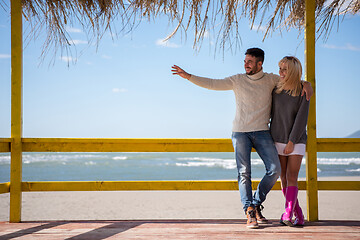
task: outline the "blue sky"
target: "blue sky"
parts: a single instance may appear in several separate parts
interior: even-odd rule
[[[51,51],[42,64],[40,59],[43,36],[24,44],[23,99],[23,137],[30,137],[159,138],[229,138],[235,111],[234,96],[232,91],[213,91],[201,88],[181,78],[171,74],[171,65],[176,64],[193,74],[215,78],[221,78],[244,72],[243,67],[244,52],[247,48],[256,46],[265,50],[264,71],[278,73],[278,62],[284,55],[296,55],[304,64],[304,51],[303,34],[299,35],[297,30],[280,33],[276,32],[262,43],[263,31],[250,30],[247,20],[241,22],[240,29],[242,44],[236,52],[227,51],[214,55],[214,37],[212,33],[205,38],[200,51],[196,52],[192,47],[192,38],[193,32],[189,31],[186,41],[184,35],[178,34],[167,43],[161,41],[176,27],[168,24],[167,20],[158,18],[156,22],[143,22],[130,34],[120,34],[113,40],[110,33],[105,34],[98,48],[88,41],[86,34],[77,26],[68,26],[67,30],[71,35],[78,54],[73,56],[75,63],[68,64],[68,56],[57,56],[54,64],[49,64],[53,56]],[[317,130],[318,137],[344,137],[360,129],[360,83],[357,71],[359,66],[360,44],[360,15],[348,16],[340,25],[340,29],[334,29],[326,43],[321,39],[316,42]],[[0,137],[10,137],[10,15],[0,8]],[[27,26],[24,20],[24,33]]]

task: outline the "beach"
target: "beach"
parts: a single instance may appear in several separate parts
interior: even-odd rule
[[[238,191],[103,191],[99,192],[24,192],[22,199],[22,221],[73,220],[135,220],[158,219],[245,219],[240,200],[240,195]],[[360,198],[360,191],[319,191],[318,197],[319,203],[319,220],[353,220],[360,221],[360,209],[356,207]],[[274,190],[269,193],[265,202],[263,213],[268,219],[278,219],[283,211],[284,201],[281,191]],[[0,221],[9,221],[9,210],[10,194],[0,194]],[[345,181],[360,181],[360,177],[326,177],[318,180]],[[306,191],[299,191],[299,201],[306,217]]]

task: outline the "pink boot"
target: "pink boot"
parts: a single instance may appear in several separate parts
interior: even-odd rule
[[[282,187],[282,191],[285,198],[286,197],[286,193],[287,187],[283,188]],[[281,224],[285,225],[287,225],[283,222],[282,217],[281,215],[280,222]],[[287,207],[287,201],[285,201],[285,210]]]
[[[304,226],[304,218],[301,207],[300,207],[297,199],[296,204],[294,210],[294,215],[295,219],[294,222],[294,226]]]
[[[304,218],[301,207],[299,206],[299,202],[297,198],[296,203],[294,210],[294,215],[295,219],[293,225],[296,226],[304,226]],[[288,187],[282,189],[282,190],[284,197],[286,196],[286,192],[287,188]],[[285,223],[280,218],[280,223],[285,225]],[[287,208],[287,206],[285,203],[285,208]]]
[[[291,226],[293,226],[292,219],[293,214],[297,199],[298,189],[296,186],[288,186],[286,190],[286,201],[285,205],[286,207],[285,211],[282,215],[281,217],[281,221],[286,225]]]

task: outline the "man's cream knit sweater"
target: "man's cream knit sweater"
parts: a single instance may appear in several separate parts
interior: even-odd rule
[[[269,130],[269,123],[271,110],[272,92],[279,80],[279,76],[274,74],[264,73],[261,69],[261,71],[253,75],[239,74],[228,77],[224,79],[211,79],[192,75],[189,81],[199,86],[213,90],[233,90],[235,95],[236,103],[236,112],[232,130],[234,132],[248,132],[265,130]]]

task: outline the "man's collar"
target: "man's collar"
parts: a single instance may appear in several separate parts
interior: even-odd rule
[[[263,69],[260,70],[260,71],[252,75],[247,75],[246,73],[246,76],[250,79],[256,81],[254,80],[258,80],[261,79],[264,75]]]

